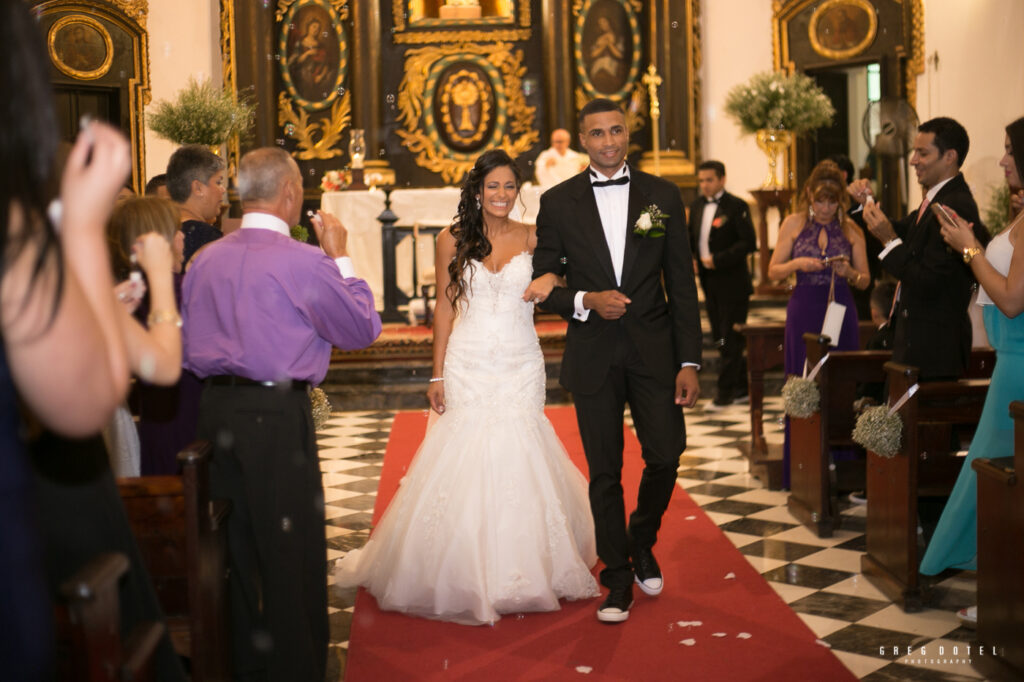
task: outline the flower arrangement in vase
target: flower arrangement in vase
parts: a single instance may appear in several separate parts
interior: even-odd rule
[[[769,173],[763,185],[764,189],[778,189],[784,185],[778,180],[776,157],[792,143],[794,137],[831,124],[835,110],[830,100],[811,78],[799,73],[761,72],[756,74],[746,83],[733,87],[727,95],[724,108],[727,114],[733,117],[745,133],[756,135],[758,145],[769,157]]]
[[[229,91],[214,87],[210,79],[200,82],[190,77],[187,85],[178,93],[173,101],[162,100],[157,102],[149,116],[149,127],[159,136],[179,145],[196,144],[217,148],[226,143],[233,135],[238,134],[244,137],[250,134],[255,115],[255,105],[244,98],[237,98]]]

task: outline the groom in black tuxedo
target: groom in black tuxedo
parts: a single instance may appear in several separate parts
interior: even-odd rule
[[[579,112],[580,143],[591,163],[582,173],[546,191],[541,197],[534,257],[535,277],[551,272],[566,277],[566,287],[553,289],[544,306],[569,320],[560,381],[573,395],[590,475],[589,495],[594,518],[598,555],[606,566],[599,577],[610,593],[597,611],[598,620],[615,623],[625,621],[633,604],[633,582],[651,597],[661,592],[664,580],[652,550],[675,485],[679,457],[686,444],[682,407],[693,407],[699,394],[697,372],[701,358],[701,331],[690,247],[680,193],[675,185],[624,164],[630,138],[624,115],[617,105],[606,99],[594,99]],[[636,506],[627,526],[621,481],[624,407],[629,403],[645,463]]]

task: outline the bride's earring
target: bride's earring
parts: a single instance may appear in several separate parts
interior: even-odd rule
[[[479,211],[480,210],[482,206],[481,201],[479,196],[477,196],[476,199],[476,207]]]

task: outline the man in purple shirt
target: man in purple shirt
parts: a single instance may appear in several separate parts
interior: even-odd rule
[[[228,527],[233,668],[236,680],[324,680],[328,634],[323,493],[308,388],[324,380],[332,347],[360,349],[375,341],[382,327],[369,286],[356,276],[346,252],[347,232],[335,217],[321,212],[312,222],[323,251],[290,238],[289,226],[299,222],[303,196],[302,179],[296,162],[280,148],[260,148],[243,156],[238,170],[238,187],[244,213],[241,228],[198,252],[184,281],[182,303],[185,367],[205,381],[197,435],[214,443],[215,452],[210,471],[212,496],[233,502]]]

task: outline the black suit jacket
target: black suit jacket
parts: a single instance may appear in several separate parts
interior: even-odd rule
[[[969,266],[963,262],[962,254],[948,247],[941,236],[939,220],[928,209],[918,223],[915,210],[893,226],[903,243],[893,248],[882,261],[882,266],[900,280],[899,302],[896,309],[892,360],[919,367],[922,379],[958,377],[964,373],[969,359],[972,337],[968,308],[974,282]],[[965,219],[974,223],[976,236],[983,244],[988,242],[988,234],[979,217],[977,206],[962,174],[958,174],[940,189],[932,202],[949,206]]]
[[[560,381],[571,392],[586,394],[596,392],[604,381],[613,358],[620,325],[624,327],[653,375],[671,386],[682,362],[701,363],[701,332],[695,282],[692,269],[690,247],[679,189],[673,184],[631,167],[628,212],[621,286],[616,284],[610,252],[605,237],[587,170],[546,191],[541,197],[537,226],[537,245],[534,255],[534,276],[552,272],[566,277],[567,286],[554,289],[543,306],[569,320]],[[617,289],[632,299],[625,315],[620,320],[604,320],[593,310],[585,323],[573,318],[575,294],[579,291],[595,292]],[[637,236],[632,230],[643,209],[653,204],[668,216],[665,221],[666,233],[663,237]]]
[[[705,202],[701,196],[690,206],[688,226],[692,252],[697,259],[700,278],[705,291],[712,290],[718,295],[734,297],[749,296],[753,292],[750,273],[747,263],[747,256],[756,250],[756,237],[747,202],[725,191],[718,202],[708,241],[709,248],[715,267],[709,270],[699,261],[699,247],[700,231]]]

